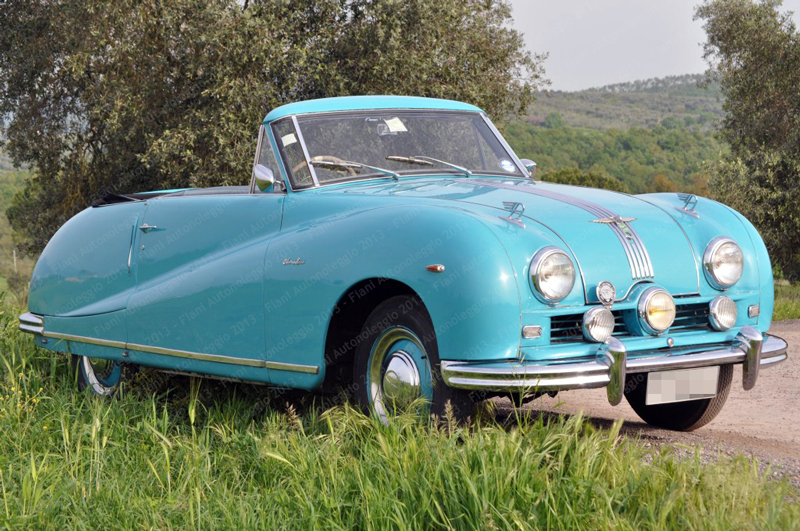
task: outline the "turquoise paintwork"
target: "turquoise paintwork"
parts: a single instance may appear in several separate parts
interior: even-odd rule
[[[353,286],[370,279],[390,279],[412,289],[426,306],[436,331],[441,360],[501,361],[510,359],[559,360],[595,353],[598,345],[584,342],[550,345],[550,319],[554,316],[581,313],[596,302],[595,289],[599,281],[612,280],[619,296],[614,309],[635,309],[639,293],[651,285],[662,286],[685,302],[708,302],[720,293],[706,282],[700,263],[706,244],[717,236],[731,236],[744,250],[745,266],[743,278],[725,293],[739,305],[739,322],[729,332],[693,331],[674,335],[676,346],[708,344],[731,340],[746,323],[766,332],[771,322],[773,301],[771,265],[762,241],[752,224],[726,206],[699,198],[696,218],[676,209],[684,204],[676,194],[627,195],[614,192],[503,177],[482,176],[469,179],[447,174],[404,176],[399,182],[378,178],[297,191],[203,195],[191,191],[87,209],[70,220],[54,236],[37,263],[31,283],[29,311],[44,317],[46,332],[117,343],[107,344],[37,337],[37,342],[45,348],[175,370],[309,389],[320,387],[326,375],[326,343],[333,314],[342,300],[353,300]],[[551,244],[568,252],[580,272],[570,294],[557,305],[543,305],[532,293],[529,264],[536,251]],[[264,123],[292,114],[380,108],[413,108],[482,112],[471,105],[448,101],[400,97],[356,97],[296,103],[271,111]],[[593,222],[597,216],[552,194],[588,201],[637,221],[632,222],[652,260],[655,278],[634,281],[620,242],[608,225]],[[629,353],[666,346],[666,337],[634,336],[624,338]],[[504,202],[520,202],[526,208],[518,223],[508,222]],[[520,332],[523,325],[541,325],[543,333],[538,339],[523,339]],[[160,354],[154,348],[216,356],[213,360]],[[748,305],[761,304],[760,317],[747,317]],[[432,273],[424,268],[433,263],[446,265],[444,273]],[[269,128],[265,137],[275,149],[275,140]],[[318,369],[304,372],[281,364]]]
[[[279,119],[286,116],[328,112],[382,109],[419,109],[482,112],[478,107],[465,103],[451,100],[405,96],[350,96],[348,97],[336,97],[297,102],[281,106],[271,111],[264,119],[265,124]]]

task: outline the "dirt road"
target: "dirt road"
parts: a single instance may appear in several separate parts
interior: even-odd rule
[[[731,393],[723,410],[713,422],[691,433],[678,433],[652,428],[643,423],[624,400],[618,407],[611,407],[605,399],[605,389],[562,392],[554,398],[546,397],[537,399],[525,407],[529,409],[573,414],[582,411],[598,424],[608,424],[618,419],[624,419],[623,431],[628,434],[637,435],[646,443],[659,444],[663,442],[686,444],[703,447],[710,458],[720,452],[731,455],[739,452],[757,457],[763,463],[772,465],[776,472],[787,477],[794,483],[800,485],[800,320],[774,322],[770,332],[785,339],[789,344],[789,359],[775,367],[760,372],[756,387],[748,392],[743,391],[741,367],[736,367]]]

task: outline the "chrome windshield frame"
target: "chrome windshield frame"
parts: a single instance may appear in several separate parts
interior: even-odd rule
[[[279,154],[278,159],[284,170],[287,180],[286,184],[293,192],[351,183],[386,178],[383,174],[375,173],[356,178],[320,183],[312,165],[310,155],[297,118],[334,116],[343,114],[366,113],[378,111],[386,113],[426,112],[471,115],[479,115],[490,131],[499,142],[501,147],[511,159],[520,174],[503,174],[499,172],[489,172],[473,171],[474,176],[521,178],[533,181],[526,169],[513,150],[499,131],[489,119],[484,112],[470,111],[455,111],[443,109],[386,108],[388,109],[381,109],[346,110],[304,114],[293,114],[279,118],[264,125],[274,134],[274,126],[287,120],[291,121],[303,154],[304,159],[309,168],[314,185],[299,187],[295,187],[290,170]],[[447,168],[440,168],[430,173],[423,170],[411,170],[399,172],[401,176],[437,175],[441,173],[446,174],[455,170]]]
[[[513,150],[507,142],[504,137],[494,125],[485,113],[481,112],[480,114],[484,121],[498,140],[500,141],[501,145],[512,158],[513,161],[524,178],[527,178],[534,182],[535,181]]]
[[[301,130],[298,122],[297,115],[292,115],[291,118],[295,131],[305,159],[305,161],[313,180],[315,188],[320,186],[319,180],[318,180],[315,169],[313,165]]]
[[[265,192],[257,191],[257,187],[255,173],[255,167],[259,162],[264,142],[268,142],[278,165],[278,174],[274,175],[276,176],[274,190],[267,193],[286,193],[289,181],[287,174],[285,172],[283,161],[279,151],[275,147],[271,140],[271,128],[268,128],[266,124],[261,124],[255,153],[253,165],[251,169],[251,177],[249,194],[262,194]]]

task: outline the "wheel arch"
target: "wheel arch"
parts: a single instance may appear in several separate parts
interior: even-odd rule
[[[417,298],[430,320],[430,315],[421,297],[415,290],[405,283],[395,279],[384,277],[370,277],[362,280],[348,287],[339,298],[329,319],[325,339],[324,361],[325,365],[325,387],[346,385],[352,377],[352,368],[355,352],[363,326],[370,314],[384,301],[394,296],[405,295]]]

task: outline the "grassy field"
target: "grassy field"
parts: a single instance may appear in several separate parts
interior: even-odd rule
[[[776,281],[775,288],[775,308],[773,320],[800,319],[800,284],[792,284]]]
[[[0,520],[7,528],[270,529],[428,529],[615,528],[619,529],[700,528],[732,529],[791,528],[800,522],[798,492],[759,473],[755,463],[739,458],[704,466],[698,458],[677,458],[670,449],[649,450],[611,430],[598,429],[580,418],[518,418],[506,425],[489,423],[466,430],[452,426],[432,427],[413,418],[401,418],[387,428],[345,406],[298,409],[282,397],[248,386],[178,378],[162,379],[158,373],[140,372],[138,380],[120,400],[101,400],[76,392],[65,358],[33,347],[31,339],[16,332],[17,309],[6,302],[0,308]]]

